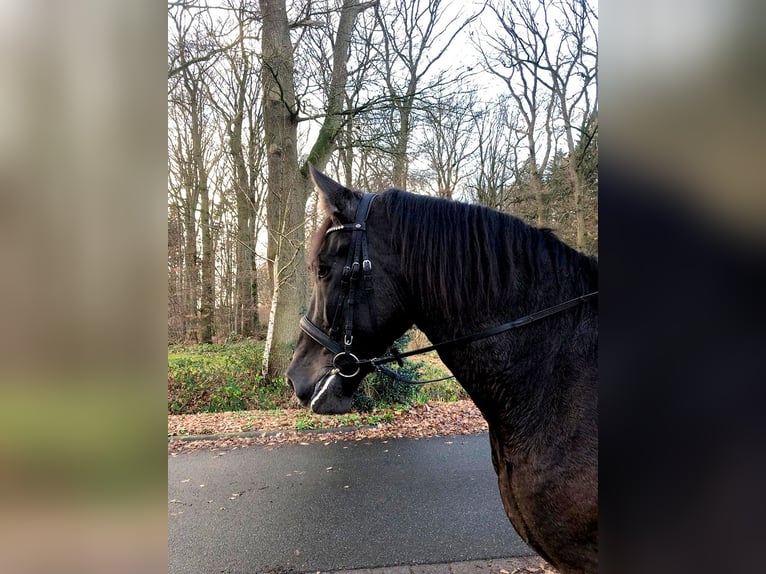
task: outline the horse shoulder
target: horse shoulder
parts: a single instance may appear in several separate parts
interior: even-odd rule
[[[511,522],[524,541],[563,573],[597,572],[598,507],[597,496],[597,472],[586,453],[570,453],[564,462],[553,452],[519,452],[490,427],[490,435],[493,461],[498,477],[498,484],[504,509]]]

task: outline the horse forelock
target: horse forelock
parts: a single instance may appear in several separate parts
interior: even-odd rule
[[[332,217],[328,216],[322,221],[317,229],[312,236],[311,243],[307,259],[308,266],[311,271],[316,270],[318,263],[318,256],[325,236],[328,229],[333,225],[334,221]]]

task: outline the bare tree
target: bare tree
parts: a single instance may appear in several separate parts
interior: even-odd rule
[[[476,90],[453,94],[440,87],[432,98],[431,104],[424,111],[424,131],[422,149],[436,184],[430,186],[436,196],[451,199],[456,189],[465,176],[464,167],[477,148],[475,133],[475,118],[478,112],[476,108]]]
[[[555,138],[554,131],[559,130],[563,133],[569,160],[568,170],[577,225],[576,246],[582,250],[584,243],[584,220],[582,200],[582,178],[577,168],[575,126],[577,118],[583,127],[590,114],[591,99],[590,92],[596,75],[595,36],[594,21],[595,13],[586,0],[511,0],[489,4],[498,32],[484,31],[489,41],[485,49],[480,41],[475,43],[482,53],[484,64],[489,71],[505,81],[526,123],[529,159],[530,183],[538,201],[538,224],[545,224],[542,173],[548,163],[555,148],[552,144]]]
[[[206,88],[204,82],[206,68],[211,65],[211,59],[198,59],[197,52],[209,52],[209,38],[199,29],[192,26],[193,19],[182,10],[171,14],[177,35],[172,55],[179,63],[178,81],[172,84],[173,91],[171,98],[181,116],[175,125],[180,130],[176,133],[179,186],[184,190],[186,241],[187,258],[186,263],[189,292],[186,307],[198,315],[198,339],[202,342],[211,342],[215,329],[215,283],[214,264],[215,254],[210,222],[210,191],[208,183],[209,171],[221,156],[210,147],[209,112],[205,97]],[[201,258],[198,259],[197,240],[197,226],[201,236]],[[195,219],[198,211],[199,222]]]
[[[585,249],[585,212],[583,200],[583,171],[577,167],[580,162],[577,152],[577,142],[583,133],[592,113],[590,93],[591,85],[595,83],[597,72],[597,58],[595,26],[596,14],[588,0],[562,0],[553,3],[558,13],[557,24],[561,33],[561,37],[554,50],[546,50],[543,63],[551,72],[551,89],[557,98],[562,119],[568,154],[568,173],[573,191],[573,199],[576,222],[576,245],[578,249]],[[538,28],[535,33],[542,35]],[[545,17],[547,22],[549,17],[546,12]]]
[[[345,121],[337,143],[338,158],[335,173],[344,174],[345,184],[349,189],[359,185],[354,180],[354,161],[361,144],[358,120],[364,121],[365,113],[385,99],[369,90],[374,74],[373,60],[375,56],[372,40],[377,24],[374,14],[369,11],[362,11],[357,16],[354,28],[349,38],[349,48],[348,75],[344,97],[344,113]],[[361,170],[356,171],[361,174]]]
[[[546,49],[545,41],[529,33],[529,26],[533,24],[535,14],[529,15],[523,10],[534,10],[529,0],[518,2],[514,1],[489,4],[495,20],[490,29],[484,28],[480,41],[474,38],[474,43],[480,51],[485,68],[504,82],[508,89],[508,94],[515,103],[520,115],[520,129],[526,139],[528,159],[525,163],[525,171],[528,176],[528,184],[536,202],[536,223],[540,226],[546,224],[545,203],[542,174],[553,150],[552,119],[554,100],[535,63],[540,61]]]
[[[335,149],[338,136],[343,128],[343,109],[349,42],[356,16],[374,3],[343,0],[332,46],[332,66],[319,133],[299,171],[297,152],[297,126],[300,119],[300,100],[296,97],[294,58],[288,18],[284,0],[260,0],[263,21],[262,44],[262,73],[264,97],[264,124],[269,173],[267,209],[270,243],[269,256],[273,261],[273,279],[272,300],[264,363],[264,373],[271,377],[281,375],[289,362],[292,352],[292,345],[297,337],[299,318],[305,308],[307,296],[307,278],[305,264],[305,212],[311,185],[308,175],[308,162],[322,170]],[[316,28],[315,20],[307,14],[291,27]]]
[[[184,342],[187,338],[188,323],[186,311],[185,300],[186,283],[184,273],[184,224],[182,206],[179,195],[179,188],[169,179],[168,230],[168,340],[174,342]]]
[[[305,273],[302,268],[304,244],[303,222],[306,199],[302,186],[298,185],[297,139],[298,107],[295,92],[293,49],[290,37],[290,29],[284,0],[260,0],[262,20],[262,67],[261,72],[263,92],[264,128],[268,168],[267,216],[269,237],[269,256],[272,272],[272,300],[264,359],[264,374],[271,375],[282,371],[290,352],[289,346],[295,339],[299,311],[305,298]]]
[[[384,6],[376,7],[376,14],[382,34],[382,43],[377,47],[383,67],[383,77],[391,104],[388,120],[392,139],[390,152],[393,158],[393,185],[402,188],[406,188],[409,164],[407,153],[412,131],[417,100],[420,94],[445,81],[444,77],[433,78],[427,87],[422,84],[455,39],[477,16],[473,16],[458,22],[445,14],[449,3],[441,0],[393,0]]]
[[[244,336],[253,336],[259,331],[256,238],[264,202],[260,174],[265,171],[265,150],[262,136],[263,124],[260,96],[259,66],[254,51],[250,46],[250,40],[255,39],[258,30],[253,30],[256,19],[247,7],[245,0],[229,0],[228,7],[234,21],[235,40],[228,42],[228,49],[222,54],[221,64],[212,74],[210,101],[223,121],[223,132],[221,140],[226,142],[236,206],[236,260],[235,299],[231,305],[234,332]]]
[[[478,143],[475,155],[475,165],[473,173],[468,182],[468,186],[471,199],[477,203],[503,211],[511,212],[514,204],[519,203],[518,191],[519,183],[518,149],[525,136],[517,136],[515,130],[518,119],[518,111],[514,116],[507,101],[501,100],[497,105],[486,107],[484,111],[476,116],[474,123],[477,134]]]
[[[180,331],[179,335],[182,340],[198,340],[198,311],[199,265],[197,247],[197,225],[196,212],[198,201],[197,189],[194,183],[194,173],[191,168],[192,162],[187,151],[192,147],[184,142],[183,121],[181,114],[174,113],[169,116],[169,127],[175,127],[175,133],[169,134],[169,179],[170,219],[177,222],[175,230],[175,242],[169,245],[179,250],[178,256],[173,258],[179,268],[174,271],[178,279],[176,283],[176,298],[179,308],[178,327]],[[174,107],[173,112],[179,111]]]

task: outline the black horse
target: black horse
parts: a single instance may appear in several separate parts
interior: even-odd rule
[[[598,315],[596,298],[581,298],[597,289],[597,261],[565,245],[549,230],[534,228],[514,217],[488,208],[419,196],[391,188],[379,195],[353,192],[312,168],[312,175],[328,217],[314,238],[310,267],[317,281],[287,377],[300,400],[318,413],[344,413],[351,408],[351,398],[364,376],[373,370],[389,345],[414,323],[434,342],[452,341],[438,350],[440,357],[474,401],[488,422],[493,462],[505,511],[518,533],[535,550],[563,573],[596,572],[598,563],[597,408],[597,371]],[[492,327],[580,298],[579,302],[516,329]]]

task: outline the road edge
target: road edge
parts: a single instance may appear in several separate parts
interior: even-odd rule
[[[285,429],[269,431],[254,431],[227,433],[201,434],[195,435],[168,435],[168,442],[174,441],[187,442],[245,438],[265,438],[275,436],[281,436],[285,435],[296,436],[307,434],[348,433],[356,431],[371,430],[378,428],[378,425],[367,425],[363,426],[354,426],[332,427],[316,429]]]
[[[556,572],[550,565],[537,555],[531,555],[447,563],[391,566],[361,569],[324,571],[311,571],[303,574],[533,574],[556,574]]]

